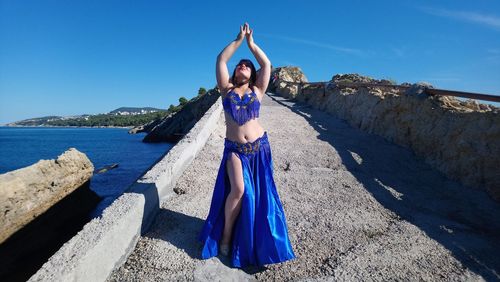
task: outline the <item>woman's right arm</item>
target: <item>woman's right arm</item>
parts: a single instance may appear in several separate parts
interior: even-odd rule
[[[244,33],[243,26],[240,26],[240,31],[236,39],[226,46],[217,57],[216,66],[216,76],[218,88],[220,89],[221,93],[225,93],[227,89],[233,86],[229,79],[229,74],[228,70],[227,63],[234,53],[240,46],[244,38]]]

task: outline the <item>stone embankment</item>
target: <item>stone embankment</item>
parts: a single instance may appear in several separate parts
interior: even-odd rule
[[[89,187],[90,179],[93,173],[94,167],[86,155],[73,148],[71,148],[54,160],[41,160],[30,166],[9,172],[0,175],[0,239],[0,280],[9,281],[26,280],[65,242],[74,235],[89,220],[88,214],[98,203],[100,199]]]
[[[389,141],[411,149],[419,157],[452,179],[458,180],[470,188],[486,190],[495,200],[500,201],[500,174],[497,170],[500,166],[500,109],[488,104],[479,103],[473,100],[462,101],[452,96],[430,96],[425,93],[425,88],[433,86],[426,84],[414,84],[406,91],[388,87],[362,87],[356,88],[338,87],[337,84],[346,83],[356,83],[391,84],[389,80],[378,80],[354,74],[336,75],[325,85],[310,85],[304,83],[302,87],[287,82],[308,82],[298,67],[286,67],[275,70],[277,77],[272,86],[276,92],[288,98],[292,98],[345,120],[352,126],[383,137]]]

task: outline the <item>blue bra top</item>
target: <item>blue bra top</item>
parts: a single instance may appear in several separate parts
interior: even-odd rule
[[[237,124],[241,126],[250,120],[259,117],[260,103],[255,92],[253,91],[249,94],[245,93],[242,99],[236,92],[232,90],[227,93],[222,102],[223,104],[224,111],[228,113]]]

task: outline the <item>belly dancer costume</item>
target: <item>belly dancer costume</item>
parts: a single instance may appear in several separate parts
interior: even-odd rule
[[[230,245],[229,259],[234,267],[243,267],[251,265],[261,265],[281,262],[296,258],[289,240],[285,214],[276,187],[273,177],[273,162],[266,130],[263,135],[252,142],[240,143],[229,140],[225,137],[223,155],[216,180],[209,213],[198,239],[203,243],[201,258],[206,259],[219,255],[219,243],[222,238],[225,219],[225,202],[231,188],[228,174],[226,168],[226,161],[233,151],[241,160],[244,184],[244,193],[241,200],[241,209],[234,223]],[[241,125],[259,116],[260,103],[255,92],[244,95],[242,99],[234,91],[230,91],[223,100],[223,108],[231,117],[234,121]]]

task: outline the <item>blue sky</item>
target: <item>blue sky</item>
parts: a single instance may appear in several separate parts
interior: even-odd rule
[[[123,106],[168,108],[169,104],[178,104],[178,97],[194,98],[199,87],[212,88],[215,84],[215,57],[238,33],[239,25],[247,21],[254,30],[254,41],[264,50],[274,66],[293,65],[300,66],[310,81],[327,81],[336,73],[354,73],[404,82],[428,81],[438,88],[458,90],[500,95],[500,0],[456,1],[230,1],[38,1],[0,0],[0,124],[28,118],[50,115],[70,115],[104,113]],[[248,57],[257,62],[243,44],[228,64],[231,72],[238,58]]]

